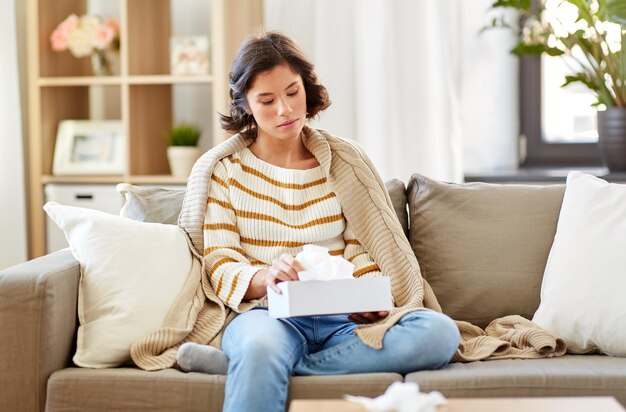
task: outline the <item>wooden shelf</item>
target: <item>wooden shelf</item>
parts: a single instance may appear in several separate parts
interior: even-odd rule
[[[129,84],[134,85],[175,84],[200,84],[213,83],[214,77],[210,75],[185,76],[177,75],[179,76],[167,75],[138,75],[134,76],[129,76],[127,80]]]
[[[66,176],[44,175],[41,178],[43,184],[56,183],[79,184],[89,184],[93,183],[104,184],[113,184],[118,183],[126,181],[125,180],[124,176]]]
[[[38,79],[37,84],[41,87],[52,87],[59,86],[57,87],[70,86],[103,86],[116,85],[118,86],[122,84],[122,78],[118,76],[102,76],[98,77],[92,76],[77,76],[73,77],[47,77]]]
[[[197,3],[179,5],[169,0],[108,0],[99,5],[87,0],[27,0],[27,30],[29,123],[28,132],[28,166],[29,259],[45,254],[45,215],[42,208],[45,201],[44,188],[46,184],[115,184],[120,182],[151,185],[185,185],[187,179],[171,177],[162,133],[178,121],[204,122],[205,137],[201,146],[205,150],[224,140],[226,133],[220,129],[218,112],[225,113],[228,107],[228,76],[232,60],[237,49],[246,36],[262,27],[262,0],[193,0]],[[98,175],[54,176],[52,172],[56,133],[59,122],[69,120],[119,120],[123,123],[126,139],[127,164],[123,175],[107,176]],[[74,58],[69,52],[56,52],[51,49],[48,38],[56,26],[70,14],[100,14],[118,19],[120,26],[120,52],[113,60],[113,76],[96,77],[92,75],[90,58]],[[211,73],[204,75],[170,75],[170,37],[188,33],[209,36]],[[197,26],[177,29],[174,21],[180,13],[194,16]],[[104,7],[111,12],[101,13],[90,8]],[[173,13],[172,7],[188,8]]]
[[[100,77],[90,76],[60,77],[52,77],[40,78],[37,82],[39,87],[54,87],[77,86],[110,86],[126,84],[134,85],[183,84],[210,84],[214,82],[214,77],[210,75],[181,76],[181,75],[174,76],[170,75],[138,75],[134,76],[128,76],[124,78],[117,76],[104,76]]]
[[[42,175],[42,184],[56,183],[71,184],[107,184],[128,183],[132,184],[177,185],[181,184],[184,185],[187,183],[187,179],[168,175],[134,175],[130,176],[118,175],[86,176],[82,175],[78,176],[68,176]]]
[[[159,184],[168,185],[179,184],[186,185],[188,179],[173,176],[169,175],[143,175],[145,176],[138,175],[133,176],[129,176],[125,178],[126,182],[133,184]]]

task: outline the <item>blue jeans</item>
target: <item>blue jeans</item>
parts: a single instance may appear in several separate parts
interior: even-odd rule
[[[362,343],[354,333],[357,325],[348,320],[346,315],[321,316],[281,319],[270,318],[267,309],[257,308],[238,316],[227,326],[222,341],[222,349],[230,360],[225,390],[224,411],[235,412],[263,411],[268,412],[285,410],[290,375],[332,375],[377,372],[393,372],[404,374],[414,371],[441,368],[448,363],[459,345],[460,335],[457,326],[448,316],[431,311],[418,311],[407,314],[384,335],[382,350],[375,350]]]

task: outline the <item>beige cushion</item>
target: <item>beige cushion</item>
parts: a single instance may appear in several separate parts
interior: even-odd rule
[[[455,319],[467,321],[484,328],[494,318],[515,314],[531,319],[538,306],[542,277],[554,235],[565,185],[540,186],[522,185],[503,185],[480,183],[455,184],[443,183],[415,174],[408,185],[408,196],[410,223],[410,240],[424,276],[432,287],[445,313]]]
[[[152,411],[193,411],[204,412],[221,411],[223,403],[225,376],[196,373],[183,373],[173,369],[149,372],[133,368],[122,368],[93,370],[89,369],[69,368],[54,373],[48,383],[48,395],[46,405],[46,412],[59,411],[104,411],[108,412],[141,410]],[[394,373],[376,373],[333,376],[292,377],[289,389],[290,399],[301,398],[317,399],[324,398],[340,398],[345,394],[351,394],[372,397],[382,394],[391,383],[402,380],[402,376]]]
[[[421,390],[427,392],[434,390],[441,391],[446,397],[511,397],[534,396],[613,396],[624,405],[626,405],[626,358],[618,358],[599,355],[567,355],[562,357],[525,360],[510,360],[482,361],[467,363],[453,363],[437,371],[425,371],[410,373],[404,378],[408,382],[417,382]]]
[[[120,212],[120,215],[138,221],[171,224],[176,224],[181,208],[185,192],[183,189],[148,188],[124,183],[117,184],[116,190],[125,197],[125,202]],[[396,213],[405,233],[408,234],[408,217],[406,195],[406,188],[404,182],[397,179],[393,179],[385,183]]]
[[[125,203],[120,211],[120,215],[137,221],[146,222],[170,224],[177,224],[178,217],[182,206],[185,190],[180,189],[151,188],[132,185],[124,183],[121,183],[116,186],[116,190],[125,197]]]
[[[408,235],[408,214],[407,207],[406,188],[404,182],[397,179],[393,179],[384,183],[389,194],[395,211],[404,232]]]
[[[94,210],[47,202],[44,208],[53,221],[64,231],[74,257],[80,263],[81,273],[78,301],[78,314],[80,325],[77,335],[77,348],[73,360],[75,364],[84,367],[99,368],[114,367],[130,361],[130,349],[133,343],[164,325],[184,327],[186,320],[179,320],[178,325],[169,317],[170,307],[174,305],[192,273],[192,267],[200,265],[190,252],[186,236],[178,226],[153,223],[144,223]],[[191,306],[193,302],[189,301],[185,306]]]

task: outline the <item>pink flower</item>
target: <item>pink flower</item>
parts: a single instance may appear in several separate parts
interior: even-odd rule
[[[101,25],[94,30],[92,42],[93,46],[98,49],[106,49],[110,44],[114,38],[115,34],[114,30],[110,27],[105,25]]]
[[[71,33],[75,30],[78,25],[79,20],[76,15],[72,14],[59,24],[52,34],[50,39],[53,50],[58,51],[62,51],[68,49],[68,39]]]
[[[73,14],[69,16],[64,20],[64,21],[59,24],[58,28],[65,32],[69,33],[70,32],[74,30],[77,26],[79,22],[79,18],[74,14]]]
[[[67,38],[68,38],[67,34],[58,29],[56,29],[52,34],[50,39],[51,43],[51,46],[54,51],[63,51],[67,49]]]
[[[113,30],[115,34],[119,33],[120,28],[119,25],[118,21],[112,18],[110,18],[106,20],[105,25],[109,27]]]

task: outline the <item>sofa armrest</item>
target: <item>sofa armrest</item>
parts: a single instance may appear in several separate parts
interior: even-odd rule
[[[48,378],[53,372],[70,365],[77,326],[77,297],[80,273],[79,264],[67,249],[0,271],[0,409],[10,411],[43,411],[45,407],[46,387]]]

